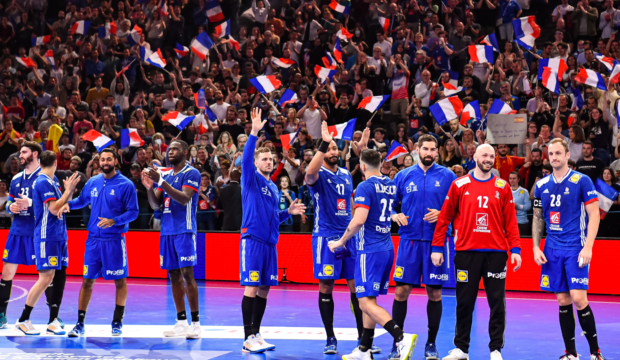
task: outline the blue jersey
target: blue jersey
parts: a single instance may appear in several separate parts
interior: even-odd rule
[[[449,189],[456,176],[452,171],[444,167],[434,164],[425,172],[417,164],[397,173],[394,179],[394,183],[397,187],[396,198],[398,202],[402,202],[401,211],[404,215],[409,216],[408,225],[399,227],[399,232],[401,239],[412,240],[419,240],[432,241],[436,223],[429,223],[423,220],[429,209],[441,210]],[[447,233],[452,233],[449,229]]]
[[[556,180],[552,174],[536,182],[534,197],[535,196],[535,207],[542,207],[543,215],[547,225],[547,235],[545,247],[563,250],[577,250],[582,248],[586,241],[588,217],[585,206],[598,200],[597,192],[590,178],[584,174],[571,170],[560,180]]]
[[[164,180],[173,188],[181,192],[185,186],[196,191],[190,200],[186,205],[182,205],[174,200],[162,189],[158,188],[159,191],[163,191],[163,207],[161,219],[161,235],[177,235],[185,233],[197,233],[196,216],[199,195],[198,194],[201,182],[201,176],[199,171],[188,164],[186,164],[184,168],[176,174],[172,171],[164,176]]]
[[[358,254],[370,253],[391,250],[393,250],[393,244],[391,238],[391,219],[390,215],[393,207],[396,201],[396,187],[392,181],[388,177],[384,176],[380,178],[375,176],[371,176],[366,180],[358,185],[355,195],[355,207],[362,207],[368,209],[369,211],[366,221],[358,233]]]
[[[12,180],[10,185],[9,198],[6,204],[7,212],[11,204],[22,195],[32,200],[34,184],[39,175],[41,168],[37,167],[31,174],[27,175],[25,170],[15,175]],[[24,210],[17,214],[14,214],[13,222],[10,229],[9,235],[34,237],[34,224],[35,222],[33,205],[31,202],[31,206],[26,210]]]
[[[33,192],[33,202],[35,221],[35,229],[34,234],[35,242],[57,242],[67,240],[66,224],[64,216],[58,217],[50,213],[46,202],[59,200],[62,196],[60,185],[56,176],[53,179],[44,173],[40,173],[35,182]]]
[[[312,185],[308,185],[312,194],[313,202],[315,209],[315,217],[313,235],[324,237],[341,236],[345,231],[351,219],[351,199],[353,191],[353,181],[351,175],[346,169],[338,168],[335,173],[322,166],[319,172],[318,180]]]
[[[271,180],[266,178],[258,172],[254,164],[254,154],[257,140],[256,136],[250,135],[245,145],[243,154],[242,165],[242,175],[241,179],[243,216],[242,220],[241,233],[241,238],[250,238],[275,245],[278,241],[280,223],[287,219],[290,215],[288,209],[280,210],[279,205],[279,191],[277,187]]]
[[[87,226],[89,233],[89,237],[96,238],[102,240],[120,240],[122,235],[128,231],[130,222],[136,219],[139,213],[136,188],[133,182],[117,171],[115,176],[110,179],[106,179],[103,174],[98,175],[89,179],[85,185],[79,197],[69,201],[68,203],[71,210],[82,208],[90,204],[91,206],[91,214],[89,222]],[[98,226],[100,216],[103,218],[113,219],[115,223],[113,226],[103,229]]]

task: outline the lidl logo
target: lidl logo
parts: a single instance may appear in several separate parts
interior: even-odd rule
[[[400,266],[398,266],[395,268],[394,277],[397,278],[402,279],[404,272],[404,268]]]
[[[250,271],[249,278],[250,281],[253,282],[259,282],[260,277],[260,273],[257,271]]]
[[[498,178],[496,181],[495,185],[498,187],[503,189],[505,187],[506,183],[506,181]]]
[[[326,276],[333,276],[334,272],[334,268],[333,265],[323,265],[323,275]]]
[[[83,270],[83,274],[85,277],[88,273],[88,265],[84,265]]]
[[[541,287],[548,288],[549,286],[549,279],[548,275],[542,275],[541,283]]]
[[[160,267],[164,266],[163,265],[163,257],[164,256],[160,255]]]
[[[468,282],[468,271],[464,270],[457,270],[457,281],[460,282]]]
[[[7,248],[6,250],[5,248],[3,255],[3,259],[6,259],[7,258],[9,253]]]
[[[577,174],[573,174],[575,175],[572,175],[569,179],[570,182],[574,183],[578,183],[579,180],[581,176]]]
[[[48,261],[51,267],[52,266],[57,266],[58,264],[58,258],[55,256],[50,256],[49,258],[48,256]]]

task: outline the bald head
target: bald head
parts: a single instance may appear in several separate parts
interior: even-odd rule
[[[492,170],[495,160],[495,150],[491,145],[487,144],[483,144],[478,147],[474,155],[474,161],[476,162],[477,168],[485,174]]]

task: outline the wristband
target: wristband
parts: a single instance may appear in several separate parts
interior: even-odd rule
[[[160,187],[161,188],[164,182],[165,182],[162,176],[160,176],[160,178],[157,184],[159,188]]]
[[[325,153],[326,153],[329,147],[330,143],[326,142],[327,141],[322,141],[319,147],[318,151]]]

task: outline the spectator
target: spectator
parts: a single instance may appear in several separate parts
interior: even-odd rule
[[[197,214],[196,214],[198,230],[212,231],[216,229],[216,205],[218,197],[216,187],[211,185],[211,179],[209,174],[202,171],[201,176],[202,181],[199,193],[199,201]]]
[[[221,209],[222,219],[222,231],[239,231],[241,227],[242,215],[242,192],[239,183],[241,176],[240,170],[232,169],[230,176],[230,181],[227,186],[221,189],[217,201],[217,208]]]
[[[511,172],[509,176],[509,183],[512,191],[516,212],[520,235],[523,236],[527,236],[531,235],[531,226],[527,217],[527,213],[532,207],[528,191],[524,188],[519,186],[520,177],[518,172]]]
[[[498,156],[495,160],[494,168],[498,170],[501,178],[508,181],[510,173],[516,171],[518,167],[521,167],[526,162],[526,158],[508,155],[509,151],[509,146],[505,144],[500,144],[497,146]]]
[[[590,140],[586,140],[583,144],[582,149],[582,153],[583,157],[577,161],[576,166],[576,170],[581,173],[589,177],[595,183],[597,178],[599,177],[605,167],[605,165],[602,160],[593,156],[594,148],[593,144]]]

